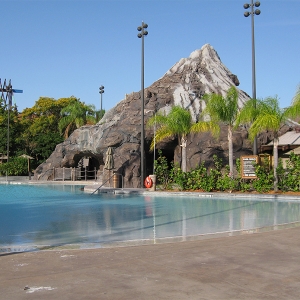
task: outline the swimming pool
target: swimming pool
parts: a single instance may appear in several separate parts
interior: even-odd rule
[[[296,223],[300,221],[300,201],[290,200],[266,200],[260,201],[253,199],[198,197],[198,195],[185,197],[179,196],[124,195],[104,194],[89,195],[83,192],[81,186],[63,185],[9,185],[0,185],[0,251],[27,251],[37,249],[46,249],[59,247],[84,248],[104,247],[117,245],[129,244],[157,243],[172,240],[183,241],[203,236],[220,234],[231,235],[242,232],[251,232],[256,231],[260,228],[271,228],[284,224]]]

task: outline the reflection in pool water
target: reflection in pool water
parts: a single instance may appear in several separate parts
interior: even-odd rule
[[[201,197],[161,196],[115,195],[111,194],[93,195],[83,193],[79,186],[44,185],[35,186],[29,185],[0,185],[0,251],[14,251],[39,248],[46,246],[78,245],[82,247],[101,247],[127,241],[141,241],[154,243],[167,238],[177,238],[182,241],[194,236],[225,232],[229,234],[238,231],[278,225],[300,221],[300,201],[284,201],[274,200],[256,201],[252,199],[222,198],[218,199]]]

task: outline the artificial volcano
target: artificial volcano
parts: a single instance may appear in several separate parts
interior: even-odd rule
[[[98,124],[91,126],[84,126],[74,131],[70,137],[56,147],[50,157],[35,170],[35,180],[53,180],[53,168],[77,167],[83,159],[88,160],[89,168],[103,169],[107,148],[112,146],[114,161],[114,171],[123,175],[125,187],[140,187],[141,106],[141,97],[140,92],[135,92],[128,95],[113,108],[107,112]],[[173,105],[179,105],[189,110],[194,121],[197,121],[205,104],[201,97],[207,93],[217,93],[225,96],[227,91],[230,87],[239,85],[239,80],[221,61],[217,53],[211,45],[207,44],[200,49],[195,51],[187,58],[182,58],[167,71],[164,76],[145,89],[145,107],[144,114],[145,126],[149,118],[158,111],[167,113]],[[224,159],[226,163],[228,158],[227,131],[225,127],[221,129],[220,139],[213,139],[210,133],[193,134],[188,137],[187,146],[187,169],[189,170],[204,161],[208,166],[212,161],[212,156],[216,154]],[[248,134],[244,128],[234,132],[233,140],[234,146],[234,158],[240,157],[240,155],[252,153],[251,145],[247,138]],[[180,148],[176,139],[171,139],[158,145],[168,160],[181,163]],[[152,129],[146,127],[145,140],[146,174],[153,174],[153,153],[149,152],[149,146],[154,133]],[[241,90],[237,89],[239,93],[239,106],[241,107],[250,97]],[[104,173],[104,177],[109,176]]]

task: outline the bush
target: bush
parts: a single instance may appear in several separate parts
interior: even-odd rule
[[[164,189],[168,188],[170,184],[171,178],[170,179],[170,174],[168,166],[168,162],[165,156],[162,155],[162,151],[160,150],[158,150],[159,157],[154,162],[155,174],[157,179],[157,184],[161,184],[163,188]]]
[[[243,179],[240,174],[241,168],[240,158],[236,160],[236,169],[238,174],[236,178],[233,178],[232,174],[229,173],[229,166],[227,165],[222,169],[222,160],[215,155],[213,157],[214,167],[208,171],[204,166],[204,162],[189,172],[183,172],[178,164],[171,164],[171,168],[169,171],[167,159],[163,156],[161,151],[159,149],[159,157],[155,162],[155,167],[158,183],[161,184],[164,189],[168,188],[172,188],[172,184],[176,184],[181,190],[201,190],[206,192],[210,192],[215,190],[220,191],[229,191],[238,190],[244,192],[255,190],[260,193],[264,193],[273,189],[274,185],[274,178],[273,171],[269,166],[267,160],[265,164],[261,165],[256,165],[256,171],[257,179]],[[300,156],[292,153],[285,169],[283,168],[282,161],[280,161],[277,169],[278,181],[278,188],[283,191],[300,191]]]
[[[257,165],[256,167],[256,171],[257,179],[253,180],[253,188],[257,191],[261,193],[270,191],[272,189],[274,185],[274,176],[263,166]]]
[[[238,185],[238,181],[231,177],[229,166],[227,165],[225,168],[224,173],[220,175],[217,179],[217,183],[216,186],[217,190],[224,191],[228,190],[231,191],[235,190],[236,189]]]
[[[283,168],[282,160],[279,160],[278,169],[277,167],[278,184],[278,188],[283,191],[299,191],[300,189],[300,181],[299,183],[300,177],[300,156],[295,154],[292,152],[289,159],[287,163],[286,169]]]
[[[178,163],[177,164],[173,164],[171,169],[170,172],[170,177],[173,183],[177,184],[178,185],[180,190],[184,190],[188,189],[189,183],[189,175],[181,170],[181,169]]]
[[[18,157],[14,157],[9,160],[9,162],[0,164],[0,173],[3,177],[5,175],[12,176],[18,176],[27,175],[28,173],[28,161],[26,158]]]

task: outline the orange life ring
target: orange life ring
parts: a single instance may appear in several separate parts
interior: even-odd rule
[[[151,188],[153,184],[153,182],[151,178],[149,177],[151,176],[147,176],[145,179],[144,184],[146,188]]]

